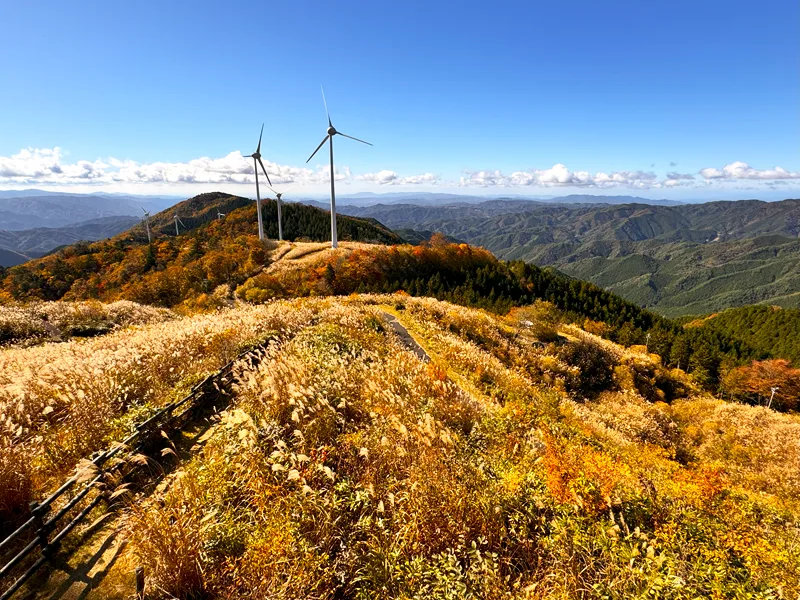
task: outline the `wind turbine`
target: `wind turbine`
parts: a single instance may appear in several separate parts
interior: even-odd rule
[[[181,226],[183,226],[185,230],[187,228],[186,227],[180,219],[177,213],[177,211],[174,215],[175,226],[176,230],[176,236],[180,235],[179,234],[179,226],[178,228],[179,222]]]
[[[372,146],[372,144],[363,140],[344,134],[336,130],[332,124],[324,94],[324,88],[322,94],[328,121],[327,135],[315,150],[306,162],[307,164],[319,150],[324,145],[326,141],[330,141],[330,167],[331,189],[331,248],[338,248],[335,200],[334,167],[333,142],[333,137],[337,134],[350,139]]]
[[[225,213],[221,213],[218,208],[218,220],[221,220],[225,215]]]
[[[271,191],[275,194],[276,198],[277,207],[278,223],[278,227],[279,241],[283,241],[282,218],[282,203],[281,199],[283,194],[284,194],[294,187],[294,185],[288,188],[282,192],[278,192],[274,190],[271,186],[268,186]]]
[[[152,243],[151,242],[151,235],[149,225],[149,220],[150,212],[146,211],[143,207],[141,207],[144,213],[144,219],[148,240],[148,244]]]
[[[264,125],[262,124],[261,132],[257,148],[255,152],[249,156],[254,159],[255,178],[257,195],[257,214],[259,239],[264,239],[264,230],[262,218],[260,195],[258,172],[258,166],[260,165],[269,184],[271,185],[271,182],[261,159],[260,150]]]

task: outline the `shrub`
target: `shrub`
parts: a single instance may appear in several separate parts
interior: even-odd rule
[[[578,392],[587,395],[592,395],[609,388],[613,380],[613,369],[618,363],[616,357],[594,341],[582,339],[575,341],[571,341],[563,345],[558,352],[558,357],[564,362],[576,368],[578,372],[577,377],[568,379],[567,383],[569,391]]]

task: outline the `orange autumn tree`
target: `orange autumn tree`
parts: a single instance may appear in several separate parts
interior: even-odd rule
[[[742,401],[766,404],[772,396],[772,408],[779,410],[796,410],[800,405],[800,369],[792,367],[789,361],[782,359],[771,359],[773,360],[755,361],[748,365],[733,368],[723,377],[722,384],[724,392],[733,398]],[[773,398],[772,394],[772,388],[777,388]]]

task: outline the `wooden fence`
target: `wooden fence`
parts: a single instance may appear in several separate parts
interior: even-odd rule
[[[105,469],[110,459],[139,453],[156,445],[163,437],[163,433],[172,433],[186,426],[190,421],[189,416],[200,408],[210,406],[233,382],[233,365],[242,360],[257,361],[259,350],[271,341],[267,340],[255,348],[249,349],[193,387],[187,396],[164,407],[144,421],[135,426],[135,431],[120,442],[92,457],[91,462],[97,470],[96,475],[87,483],[80,483],[77,475],[72,476],[47,498],[38,503],[31,503],[30,517],[0,543],[0,560],[7,560],[0,569],[0,581],[25,567],[23,563],[39,550],[39,557],[26,568],[0,596],[0,600],[7,600],[48,561],[68,534],[88,517],[94,509],[107,498],[107,492],[99,492],[87,503],[82,501],[109,475],[131,463],[120,461]],[[77,487],[75,494],[60,508],[53,508],[57,500]]]

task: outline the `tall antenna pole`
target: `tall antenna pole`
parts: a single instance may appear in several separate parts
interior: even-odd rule
[[[262,217],[261,208],[260,191],[259,187],[258,168],[257,159],[254,159],[255,175],[257,194],[257,211],[258,229],[259,239],[262,240],[264,239],[264,233]]]
[[[330,166],[331,188],[331,248],[338,248],[337,229],[335,198],[334,171],[333,144],[333,135],[330,135],[329,144],[330,142]]]

